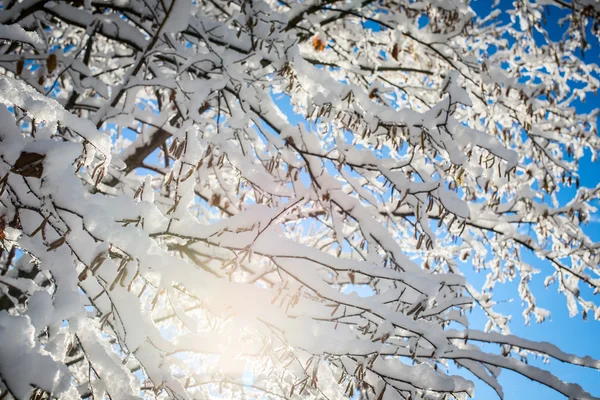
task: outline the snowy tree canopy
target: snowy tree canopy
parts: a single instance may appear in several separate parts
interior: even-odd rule
[[[496,311],[493,290],[498,283],[516,280],[526,321],[543,322],[551,313],[538,306],[529,285],[534,279],[564,294],[570,313],[600,320],[600,250],[582,227],[596,210],[600,188],[580,185],[579,160],[600,151],[596,112],[579,114],[573,104],[599,88],[598,66],[581,55],[600,37],[600,3],[593,0],[517,0],[508,8],[477,16],[466,0],[305,0],[206,0],[3,0],[0,16],[0,399],[98,399],[238,397],[281,398],[464,399],[474,394],[474,383],[447,368],[460,365],[504,396],[497,379],[502,370],[511,370],[575,399],[593,398],[585,389],[526,362],[536,356],[600,370],[600,361],[564,352],[547,342],[534,342],[510,334],[509,317]],[[480,306],[489,320],[484,330],[467,329],[471,308]],[[562,40],[553,40],[544,19],[553,12],[561,15]],[[463,273],[475,267],[488,275],[482,288],[468,282]],[[541,270],[522,258],[530,251],[549,265]]]

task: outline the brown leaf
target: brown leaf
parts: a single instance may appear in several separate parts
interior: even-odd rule
[[[49,216],[47,217],[45,217],[42,222],[31,234],[32,237],[44,229],[49,220]]]
[[[173,156],[175,159],[179,159],[183,153],[187,145],[186,140],[183,141],[183,142],[179,144],[175,150],[173,152]]]
[[[398,61],[399,51],[399,47],[397,43],[395,44],[394,45],[391,54],[393,58],[397,61]]]
[[[220,194],[216,193],[214,193],[211,197],[209,201],[209,205],[212,206],[216,206],[220,205],[221,199],[221,198]]]
[[[14,216],[14,217],[8,224],[8,226],[14,229],[21,230],[22,228],[22,226],[20,220],[19,213],[15,213]]]
[[[339,308],[340,306],[340,304],[337,304],[333,309],[333,310],[330,315],[331,316],[333,316]]]
[[[173,154],[177,148],[178,146],[178,140],[176,137],[172,142],[168,150],[169,155],[170,154]]]
[[[87,277],[88,269],[86,266],[80,274],[79,273],[78,280],[80,281],[84,281]]]
[[[50,54],[47,59],[47,69],[49,73],[51,73],[56,69],[57,65],[57,58],[56,54],[52,53],[54,54]]]
[[[90,269],[94,272],[100,267],[105,260],[106,258],[106,254],[104,253],[100,253],[94,258],[90,264]]]
[[[2,241],[6,238],[6,234],[4,230],[6,226],[6,222],[3,215],[0,215],[0,241]]]
[[[126,268],[122,268],[117,274],[115,278],[110,286],[109,291],[115,290],[114,289],[115,287],[118,282],[123,282],[124,277],[126,273]],[[122,283],[121,286],[124,286]]]
[[[22,58],[17,62],[16,71],[16,72],[19,77],[22,73],[24,68],[24,64],[25,60]]]
[[[98,186],[101,182],[105,175],[105,170],[103,166],[99,171],[95,180],[95,186]]]
[[[43,161],[46,156],[38,153],[22,152],[17,160],[14,164],[11,172],[21,175],[25,177],[30,177],[41,178],[43,171]]]
[[[179,179],[179,182],[183,182],[190,178],[193,174],[195,170],[194,168],[191,168],[183,177]]]
[[[322,51],[324,50],[326,46],[326,42],[322,40],[317,36],[315,36],[313,40],[313,46],[316,51]]]
[[[51,251],[55,250],[64,244],[66,240],[66,236],[64,236],[56,240],[50,244],[49,245],[47,249],[48,252]]]
[[[7,185],[8,179],[9,174],[7,172],[4,177],[1,179],[0,180],[0,197],[4,192],[4,191]]]
[[[207,102],[205,102],[201,108],[198,111],[199,114],[202,114],[210,108],[210,104]]]

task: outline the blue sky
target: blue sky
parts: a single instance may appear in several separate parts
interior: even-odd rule
[[[564,351],[579,355],[588,355],[594,358],[600,358],[600,322],[592,319],[584,321],[580,315],[570,318],[563,295],[557,292],[556,285],[551,285],[548,289],[544,288],[543,279],[553,268],[548,262],[542,261],[532,254],[526,254],[524,260],[542,271],[531,283],[538,305],[552,311],[551,319],[543,323],[526,326],[521,315],[523,306],[518,295],[517,281],[499,286],[494,290],[495,300],[507,300],[497,306],[497,311],[514,316],[510,325],[512,333],[532,340],[553,342]],[[503,387],[506,399],[564,399],[563,395],[512,372],[502,371],[499,380]],[[540,359],[531,363],[548,369],[562,379],[579,384],[593,395],[600,397],[600,371],[575,367],[552,359],[549,365],[543,365]],[[592,163],[589,153],[581,163],[580,173],[582,186],[593,187],[600,183],[600,162]],[[553,9],[547,20],[547,29],[552,40],[559,40],[564,29],[559,27],[557,21],[566,14]],[[600,98],[597,94],[589,93],[585,103],[578,101],[575,105],[579,112],[589,112],[600,107]],[[584,230],[595,241],[600,241],[600,214],[593,215],[593,220]],[[494,391],[481,382],[477,382],[475,399],[490,399],[497,398]],[[479,15],[486,15],[491,11],[493,2],[489,0],[475,0],[470,4]],[[596,63],[600,60],[600,47],[597,41],[591,40],[592,49],[586,51],[584,61]],[[486,321],[482,311],[476,308],[470,317],[471,327],[482,329]],[[475,285],[483,283],[486,272],[477,273],[465,267],[464,272]],[[574,190],[563,188],[559,199],[566,202],[575,191]],[[505,10],[511,3],[507,1],[501,1],[499,7]],[[582,291],[591,294],[591,290],[582,286]]]
[[[551,285],[548,289],[544,288],[543,279],[553,267],[547,262],[542,261],[532,254],[528,254],[524,260],[542,271],[538,277],[533,279],[531,286],[540,306],[552,311],[551,320],[540,324],[525,325],[521,315],[522,305],[517,293],[517,282],[500,286],[494,291],[497,299],[514,299],[513,303],[503,303],[498,306],[498,311],[514,315],[510,327],[514,334],[533,340],[548,341],[557,345],[564,351],[580,355],[588,355],[596,359],[600,358],[600,322],[592,319],[584,321],[580,314],[570,319],[563,294],[558,293],[555,285]],[[504,387],[506,399],[565,399],[562,395],[514,373],[503,371],[500,377],[500,382]],[[593,395],[600,397],[600,371],[571,366],[552,359],[550,364],[545,367],[562,379],[568,381],[578,383]],[[600,182],[600,162],[593,163],[589,154],[582,160],[580,168],[581,184],[592,188]],[[556,22],[566,13],[553,9],[547,20],[547,29],[552,40],[559,40],[563,31]],[[600,96],[589,93],[585,103],[578,101],[575,105],[579,112],[589,112],[600,107]],[[593,215],[593,221],[585,227],[586,233],[595,241],[600,241],[600,213]],[[600,58],[600,47],[597,41],[591,41],[592,48],[585,53],[585,62],[599,63]],[[474,0],[471,5],[478,14],[487,14],[491,9],[491,0]],[[475,399],[494,399],[494,391],[482,384],[477,386]],[[485,322],[482,313],[476,311],[470,320],[473,325],[480,325]],[[560,197],[562,201],[568,199],[575,191],[563,188]],[[479,282],[486,278],[481,274],[473,273],[467,274],[470,279]],[[511,3],[502,0],[499,7],[503,8]],[[581,285],[582,291],[591,294],[591,290]],[[541,362],[533,362],[541,366]]]

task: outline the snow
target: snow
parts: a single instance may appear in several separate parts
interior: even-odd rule
[[[161,30],[165,33],[177,33],[183,30],[188,26],[192,10],[191,11],[192,1],[190,0],[171,0],[170,4],[168,7],[168,15]]]
[[[136,377],[124,366],[105,340],[98,336],[97,331],[93,326],[87,324],[78,327],[77,339],[81,344],[87,356],[91,361],[91,366],[99,379],[103,384],[101,388],[111,397],[118,397],[126,400],[138,399],[138,389],[139,383]]]
[[[43,43],[39,36],[36,32],[31,32],[27,31],[17,24],[7,25],[0,24],[0,39],[4,40],[21,42],[29,44],[36,48],[43,48]]]
[[[523,15],[542,15],[539,3],[523,4],[524,10],[506,10],[516,23],[506,22],[498,12],[473,22],[474,11],[460,1],[417,1],[412,9],[430,13],[427,25],[408,9],[352,0],[324,9],[312,1],[288,5],[280,2],[85,1],[83,5],[26,0],[10,4],[0,15],[0,39],[28,44],[6,45],[0,63],[7,73],[0,77],[0,235],[4,248],[0,262],[0,393],[6,385],[15,398],[30,398],[33,384],[60,399],[87,397],[125,399],[152,396],[184,399],[220,397],[356,397],[360,387],[381,398],[466,399],[476,388],[466,377],[450,375],[441,365],[463,365],[502,396],[499,372],[511,370],[570,397],[592,398],[585,390],[525,362],[528,354],[557,359],[577,366],[600,369],[597,359],[565,353],[552,344],[527,340],[510,334],[510,316],[499,313],[495,288],[514,279],[525,320],[545,321],[552,314],[538,305],[533,277],[539,273],[564,294],[570,313],[599,318],[600,308],[584,286],[600,291],[597,246],[583,225],[595,214],[600,187],[584,187],[577,164],[585,154],[600,152],[600,141],[592,129],[597,113],[577,113],[571,103],[598,87],[597,68],[578,59],[576,30],[564,36],[558,50],[551,46],[540,52],[530,32],[520,30]],[[487,315],[485,330],[475,330],[468,311],[477,305]],[[464,277],[464,269],[486,270],[486,281],[478,288]],[[40,174],[14,164],[26,153],[35,155]],[[355,12],[364,13],[378,29],[365,29]],[[537,255],[540,265],[521,259],[525,251]],[[489,351],[485,343],[501,346],[507,357]],[[324,49],[313,38],[327,39]]]
[[[16,105],[27,111],[33,117],[40,121],[45,121],[50,125],[55,126],[59,123],[72,129],[80,136],[86,140],[104,155],[105,159],[109,162],[111,153],[111,142],[109,137],[105,133],[99,132],[89,120],[80,118],[66,111],[59,103],[52,99],[44,96],[35,91],[32,87],[12,78],[4,76],[0,78],[0,103],[11,106]]]
[[[10,392],[18,399],[28,399],[32,390],[32,384],[46,391],[58,394],[66,391],[69,386],[69,374],[66,367],[55,362],[52,357],[37,344],[35,338],[35,330],[28,317],[24,316],[11,316],[5,311],[0,311],[0,355],[0,373]]]

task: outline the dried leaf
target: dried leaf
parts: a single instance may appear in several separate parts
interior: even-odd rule
[[[43,171],[43,161],[46,156],[38,153],[22,152],[18,159],[14,164],[11,172],[21,175],[25,177],[30,177],[41,178]]]
[[[49,73],[51,73],[56,69],[57,65],[57,58],[56,54],[53,53],[49,55],[47,59],[47,69]]]
[[[205,102],[202,107],[198,110],[198,114],[200,114],[200,115],[207,111],[210,107],[210,104],[207,102]]]
[[[90,264],[90,269],[95,272],[102,264],[106,258],[106,254],[105,253],[101,253],[97,255]]]
[[[88,269],[86,266],[81,273],[80,273],[78,277],[78,281],[84,281],[87,277]]]
[[[44,219],[41,223],[31,234],[32,237],[36,235],[38,233],[43,230],[48,222],[49,218],[49,216],[48,216],[44,218]]]
[[[322,40],[317,36],[315,36],[313,40],[313,46],[316,51],[323,51],[326,47],[326,42]]]
[[[397,61],[398,61],[399,51],[400,50],[398,44],[396,44],[398,43],[394,44],[391,54],[393,58]]]
[[[60,238],[48,245],[47,252],[52,251],[57,249],[64,244],[66,240],[66,236],[64,236]]]
[[[21,75],[24,69],[24,63],[25,61],[22,57],[17,63],[16,69],[16,73],[19,77]]]
[[[190,168],[190,169],[186,174],[186,175],[179,179],[179,182],[183,182],[190,178],[193,174],[195,170],[194,168]]]
[[[7,172],[1,180],[0,178],[0,197],[3,194],[7,185],[8,179],[9,174]]]

